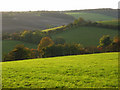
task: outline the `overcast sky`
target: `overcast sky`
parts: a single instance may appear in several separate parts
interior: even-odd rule
[[[88,9],[103,8],[112,8],[117,9],[118,7],[118,1],[120,0],[0,0],[0,11],[31,11],[46,10],[73,10]]]

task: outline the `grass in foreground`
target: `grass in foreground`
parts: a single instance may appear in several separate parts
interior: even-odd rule
[[[7,54],[8,53],[12,50],[13,50],[16,45],[20,44],[24,44],[26,47],[36,49],[37,47],[37,45],[33,44],[20,41],[10,40],[3,40],[2,43],[2,47],[3,51],[2,49],[3,54]]]
[[[81,55],[71,56],[57,57],[51,58],[35,59],[18,61],[4,62],[2,62],[2,87],[5,88],[101,88],[105,87],[107,88],[118,87],[118,53],[101,53],[99,54],[95,54]]]

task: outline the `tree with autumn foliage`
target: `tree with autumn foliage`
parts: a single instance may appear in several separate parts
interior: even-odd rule
[[[39,45],[38,46],[39,55],[41,58],[44,53],[42,50],[43,49],[47,47],[49,47],[53,45],[54,44],[53,40],[49,37],[43,37],[40,41]]]
[[[23,45],[18,45],[9,53],[8,54],[4,59],[6,60],[3,61],[16,60],[20,60],[27,59],[31,58],[31,53],[30,49],[26,47]],[[8,58],[6,58],[6,57],[7,57]]]
[[[104,48],[108,46],[112,43],[112,40],[111,40],[109,35],[103,35],[100,39],[99,43],[101,44],[97,47],[101,48],[100,47]]]
[[[113,39],[113,43],[110,45],[110,49],[113,51],[120,51],[120,37],[119,36],[115,36]]]

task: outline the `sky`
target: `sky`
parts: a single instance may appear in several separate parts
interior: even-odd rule
[[[52,11],[60,10],[58,11],[67,10],[74,10],[89,9],[104,8],[111,8],[116,9],[118,8],[118,4],[119,0],[0,0],[0,11],[34,11],[47,10],[49,11],[54,10]]]

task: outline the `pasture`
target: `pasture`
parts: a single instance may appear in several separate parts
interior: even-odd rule
[[[118,55],[117,51],[116,53],[112,52],[114,53],[105,53],[93,54],[79,55],[67,56],[61,57],[45,58],[41,58],[26,60],[15,61],[5,62],[1,62],[2,64],[2,88],[117,88],[118,86]]]
[[[61,37],[68,43],[79,43],[83,45],[84,46],[95,46],[99,45],[99,39],[104,35],[110,35],[112,37],[117,36],[118,32],[117,30],[111,29],[101,28],[97,27],[79,26],[80,27],[75,27],[60,33],[55,34],[51,35],[53,39],[58,38],[56,37]]]
[[[107,25],[113,25],[117,26],[119,24],[120,20],[109,20],[107,21],[98,21],[98,23],[101,23]]]
[[[100,21],[111,20],[116,19],[114,17],[101,14],[96,13],[92,13],[82,12],[68,12],[65,14],[70,15],[76,18],[77,20],[80,16],[81,17],[86,20],[95,21]]]

